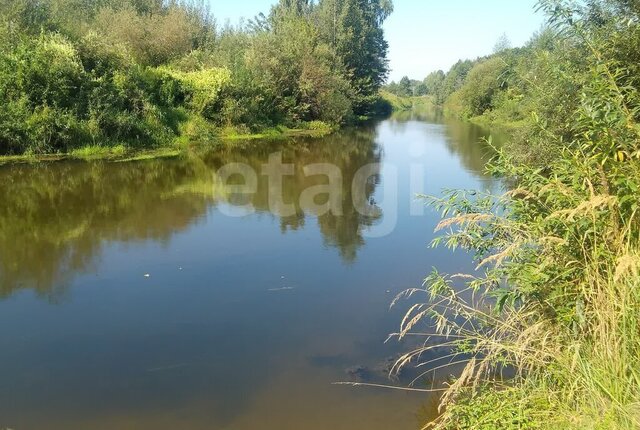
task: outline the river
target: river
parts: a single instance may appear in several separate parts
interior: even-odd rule
[[[321,139],[240,143],[216,152],[194,151],[176,158],[120,162],[69,161],[0,166],[0,428],[64,430],[86,429],[345,430],[415,430],[434,414],[436,399],[426,394],[332,384],[341,381],[402,385],[406,381],[389,381],[385,374],[391,360],[411,345],[384,341],[399,326],[405,305],[389,310],[393,296],[407,288],[419,286],[432,267],[455,274],[473,267],[469,255],[428,247],[440,216],[415,198],[416,193],[439,194],[443,188],[497,189],[497,182],[482,172],[490,150],[481,138],[489,133],[480,127],[435,116],[409,113]],[[330,182],[329,198],[304,199],[305,190],[324,190]],[[313,166],[335,172],[335,181],[315,173]],[[327,213],[321,210],[330,200],[335,203]],[[276,193],[273,178],[282,178]]]

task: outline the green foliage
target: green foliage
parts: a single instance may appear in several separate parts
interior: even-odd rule
[[[140,14],[131,6],[120,9],[105,8],[99,11],[95,19],[95,26],[100,34],[113,44],[122,45],[131,51],[134,57],[140,64],[149,65],[159,65],[187,54],[194,47],[193,40],[195,36],[192,31],[187,14],[183,9],[175,7],[170,8],[157,14]]]
[[[468,74],[475,64],[469,60],[459,61],[448,71],[440,87],[440,93],[436,94],[438,100],[445,100],[463,86]]]
[[[3,56],[3,75],[0,87],[7,98],[11,99],[19,94],[25,94],[29,103],[33,108],[44,105],[57,107],[62,109],[72,107],[78,91],[81,87],[85,78],[84,71],[77,51],[71,43],[61,36],[55,34],[50,36],[42,36],[37,39],[20,44],[13,54],[7,53]],[[9,73],[13,70],[13,75]]]
[[[401,97],[424,96],[428,94],[428,90],[424,82],[409,79],[409,77],[405,76],[398,82],[392,82],[386,85],[383,89],[387,92],[395,95]]]
[[[20,153],[30,150],[37,153],[64,152],[91,142],[111,143],[128,142],[134,145],[145,144],[159,144],[171,138],[172,132],[165,109],[171,104],[162,93],[164,79],[161,74],[152,70],[127,65],[126,60],[115,53],[103,50],[103,46],[88,43],[83,50],[77,50],[69,40],[57,34],[52,34],[22,40],[11,52],[2,52],[0,59],[0,87],[6,107],[0,118],[0,147],[3,154]],[[117,63],[120,68],[115,70],[111,67]]]
[[[411,96],[412,96],[414,92],[412,84],[410,79],[406,76],[402,78],[398,84],[398,93],[397,95],[406,97]]]
[[[463,394],[458,402],[448,408],[444,413],[447,418],[447,424],[441,428],[445,430],[484,430],[507,429],[530,430],[560,430],[564,428],[560,423],[552,423],[552,419],[545,411],[549,411],[552,407],[544,396],[523,396],[521,391],[509,388],[497,389],[491,386],[483,386],[477,393],[468,392]],[[540,419],[541,415],[545,420],[543,425]]]
[[[507,85],[505,73],[508,66],[503,59],[499,57],[494,57],[478,63],[470,70],[461,88],[451,95],[447,103],[449,108],[459,112],[466,117],[472,117],[481,115],[490,110],[494,107],[494,100],[499,92],[506,90]]]
[[[386,106],[379,100],[378,91],[387,74],[387,49],[382,24],[393,8],[388,0],[365,1],[361,0],[281,1],[268,16],[260,15],[247,26],[216,28],[211,14],[203,1],[107,0],[92,2],[81,0],[1,0],[0,6],[0,92],[6,108],[0,113],[0,154],[66,152],[88,146],[106,146],[124,143],[129,147],[152,146],[191,139],[180,134],[196,123],[204,124],[195,115],[209,122],[204,133],[193,137],[213,136],[216,128],[231,128],[253,132],[281,125],[299,128],[307,122],[322,121],[332,128],[351,122],[359,116],[370,116],[378,113]]]
[[[394,111],[401,111],[410,109],[412,106],[411,100],[409,98],[405,98],[398,96],[394,93],[390,92],[385,89],[380,92],[381,96],[386,100],[390,107]]]
[[[260,70],[260,73],[252,73],[252,79],[262,86],[268,88],[273,97],[272,101],[276,110],[274,114],[288,120],[292,123],[316,119],[327,120],[340,124],[349,117],[351,108],[350,100],[346,96],[349,90],[349,83],[333,72],[331,50],[327,45],[320,43],[317,29],[308,21],[299,19],[294,15],[283,15],[274,24],[274,32],[263,32],[255,37],[247,54],[247,65],[252,70]]]
[[[189,72],[184,72],[167,70],[168,75],[176,80],[177,85],[173,89],[174,81],[169,80],[164,84],[168,95],[174,102],[177,95],[172,95],[181,91],[180,89],[186,92],[186,102],[192,110],[206,118],[213,118],[218,109],[220,102],[220,95],[225,87],[231,82],[231,73],[226,69],[218,69],[212,68]]]
[[[316,10],[323,41],[331,47],[345,71],[353,90],[352,98],[355,115],[369,115],[371,104],[376,98],[376,94],[388,76],[388,62],[387,58],[388,44],[384,37],[382,25],[393,10],[392,0],[320,0]]]
[[[490,172],[505,178],[510,190],[503,195],[466,191],[451,191],[431,201],[447,219],[438,226],[445,233],[433,243],[473,252],[479,265],[472,274],[449,276],[435,272],[412,295],[424,294],[425,302],[410,309],[399,337],[422,331],[421,324],[431,324],[445,344],[467,366],[441,399],[446,411],[431,427],[437,429],[531,428],[550,429],[638,429],[640,422],[637,406],[640,402],[640,202],[640,89],[635,71],[640,48],[634,41],[639,25],[637,5],[621,0],[601,0],[588,3],[545,0],[539,6],[547,13],[551,29],[540,34],[523,50],[507,50],[476,63],[459,89],[448,99],[465,115],[502,116],[507,109],[531,119],[518,138],[519,144],[507,146],[490,166]],[[496,375],[506,369],[514,369],[514,377],[502,382]],[[402,358],[406,362],[426,351],[419,349]]]
[[[438,70],[440,71],[430,73],[424,80],[424,84],[426,88],[426,92],[425,95],[429,95],[433,96],[436,101],[440,105],[444,103],[444,83],[446,75],[442,70]]]
[[[87,160],[96,158],[113,157],[121,157],[127,152],[127,148],[123,145],[118,145],[110,147],[106,147],[97,145],[90,145],[84,147],[73,150],[70,154],[73,157]]]

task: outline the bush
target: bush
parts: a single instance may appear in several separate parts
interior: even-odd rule
[[[33,39],[23,39],[9,52],[0,52],[0,92],[5,102],[5,107],[0,115],[0,144],[3,153],[21,153],[29,149],[35,153],[52,152],[65,152],[92,142],[111,143],[129,142],[133,145],[155,145],[172,139],[177,131],[177,124],[172,123],[172,109],[181,103],[189,93],[178,79],[163,71],[133,65],[122,52],[104,45],[90,34],[83,40],[82,49],[78,49],[67,39],[57,34],[49,34]]]
[[[106,8],[101,10],[96,17],[96,26],[101,35],[109,40],[114,44],[121,44],[128,48],[139,64],[157,66],[187,54],[193,47],[194,34],[187,13],[180,8],[172,7],[158,13],[145,15],[139,13],[132,7],[126,7],[121,9]]]
[[[328,7],[328,3],[303,5],[296,2],[279,2],[270,13],[237,27],[227,26],[219,33],[205,2],[112,0],[102,1],[64,0],[0,1],[0,93],[7,108],[0,116],[0,145],[3,152],[20,152],[29,149],[31,142],[35,151],[68,151],[79,147],[125,143],[130,146],[155,145],[171,140],[179,135],[183,121],[194,123],[193,114],[211,122],[212,127],[229,127],[257,132],[275,126],[295,127],[307,121],[322,121],[334,126],[351,122],[355,113],[369,115],[380,107],[377,92],[388,71],[386,56],[387,47],[381,25],[391,11],[390,2],[378,0],[372,2],[348,1]],[[337,29],[332,35],[326,31],[330,23]]]
[[[2,59],[4,65],[2,69],[4,73],[0,77],[0,87],[9,99],[16,95],[26,95],[32,108],[45,105],[61,108],[75,107],[84,84],[87,78],[75,46],[63,37],[57,34],[39,36],[36,40],[25,39],[17,48],[13,55],[5,54]]]
[[[508,66],[502,57],[493,57],[477,64],[470,70],[461,88],[451,96],[453,98],[445,106],[465,117],[472,117],[481,115],[490,110],[494,107],[494,98],[502,91],[506,89],[505,73]]]
[[[0,119],[0,146],[4,153],[20,153],[30,149],[36,152],[46,152],[63,150],[71,141],[86,139],[88,130],[78,117],[79,112],[83,111],[82,96],[87,79],[76,49],[68,40],[57,34],[42,36],[33,40],[25,39],[20,42],[13,52],[0,52],[0,91],[4,104]]]
[[[220,98],[221,94],[226,86],[231,82],[231,75],[229,70],[221,68],[217,69],[213,68],[190,72],[183,72],[167,69],[167,73],[179,82],[187,95],[186,102],[194,112],[212,120],[220,110],[222,104]]]

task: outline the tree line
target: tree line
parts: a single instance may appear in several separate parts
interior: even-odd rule
[[[591,81],[592,64],[587,61],[589,50],[602,49],[599,61],[623,70],[623,76],[616,77],[616,84],[625,89],[635,89],[640,82],[638,60],[640,54],[634,34],[639,5],[629,0],[602,0],[583,2],[543,0],[538,3],[538,9],[549,14],[547,24],[522,47],[512,48],[504,37],[497,43],[493,54],[475,59],[458,60],[448,71],[438,70],[429,74],[422,80],[415,80],[405,77],[400,81],[385,85],[384,89],[401,97],[424,96],[446,113],[467,120],[506,127],[516,134],[511,144],[519,147],[509,152],[543,166],[558,154],[561,149],[575,136],[575,114],[582,106],[585,89]],[[549,3],[581,25],[578,29],[574,24],[563,27],[560,19],[551,13]],[[627,156],[634,151],[623,146],[610,148],[608,156],[619,156],[617,149],[624,151]],[[559,146],[551,143],[550,134],[561,138],[564,143]],[[590,37],[596,41],[578,42],[578,37]],[[575,16],[589,15],[579,22]],[[612,27],[615,21],[620,27]]]
[[[4,105],[0,117],[0,154],[65,152],[84,145],[140,147],[160,145],[175,141],[207,140],[221,133],[250,133],[278,126],[297,128],[331,128],[374,115],[387,107],[377,94],[388,74],[387,45],[382,25],[394,8],[390,0],[280,0],[269,12],[237,25],[218,26],[213,14],[202,0],[0,0],[0,95]]]

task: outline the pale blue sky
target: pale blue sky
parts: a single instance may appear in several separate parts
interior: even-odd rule
[[[439,69],[447,69],[460,58],[473,58],[491,53],[497,41],[505,33],[515,47],[525,43],[542,25],[544,18],[533,10],[537,0],[394,0],[395,10],[385,25],[387,38],[390,44],[391,80],[397,80],[405,75],[421,80],[431,71]],[[221,25],[228,20],[236,24],[241,18],[251,18],[260,12],[268,12],[270,8],[277,0],[210,0],[211,10]]]

